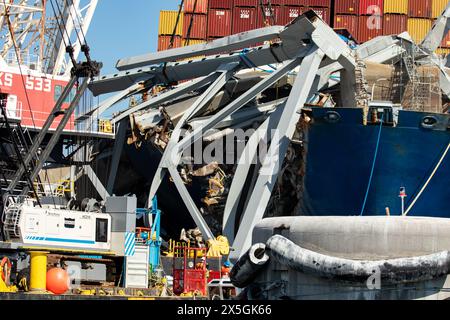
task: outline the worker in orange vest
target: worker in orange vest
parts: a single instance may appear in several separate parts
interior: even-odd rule
[[[223,265],[221,269],[221,273],[222,277],[228,277],[230,272],[231,264],[228,260],[223,264]]]

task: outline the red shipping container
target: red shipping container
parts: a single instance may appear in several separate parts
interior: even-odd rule
[[[265,7],[264,10],[264,16],[263,18],[263,13],[261,9],[258,10],[257,19],[257,28],[262,28],[267,26],[266,23],[267,22],[271,25],[286,25],[285,20],[283,14],[284,13],[281,6],[271,6],[272,10],[272,18],[270,17],[271,13],[269,9],[269,7]]]
[[[331,6],[331,0],[302,0],[304,1],[300,1],[305,3],[305,6],[314,7],[326,7],[330,8]],[[285,0],[288,1],[290,0]]]
[[[231,35],[232,14],[231,10],[227,9],[210,9],[208,15],[208,36],[213,38],[218,37],[225,37]]]
[[[235,34],[251,30],[256,29],[257,21],[257,8],[241,7],[235,7],[233,14],[233,20],[232,33]]]
[[[237,7],[241,6],[244,7],[255,7],[259,6],[259,0],[234,0],[234,6]]]
[[[431,18],[432,14],[432,1],[430,0],[409,0],[409,15],[410,17],[421,18]]]
[[[305,7],[304,9],[303,7],[303,12],[307,11],[308,10],[314,10],[319,17],[328,24],[330,25],[330,8],[324,7]]]
[[[287,0],[270,0],[270,4],[273,5],[277,6],[280,5],[285,5],[286,1]],[[267,5],[269,4],[269,0],[263,0],[263,5]],[[258,5],[260,4],[260,0],[258,1]],[[305,0],[303,0],[304,3]]]
[[[383,18],[383,35],[397,35],[403,32],[407,31],[407,19],[408,19],[406,15],[390,14],[385,14]]]
[[[303,6],[308,4],[306,3],[310,0],[284,0],[284,5],[291,6]]]
[[[381,16],[383,15],[384,1],[385,0],[359,0],[359,7],[358,11],[359,15],[377,15]]]
[[[283,25],[287,25],[303,13],[303,9],[302,7],[294,6],[284,6],[282,10],[283,11],[282,16],[282,21],[281,21]]]
[[[358,16],[358,29],[357,34],[358,34],[356,38],[359,43],[363,43],[373,39],[378,36],[382,35],[383,31],[382,26],[382,21],[380,17],[368,16]]]
[[[234,0],[209,0],[209,8],[214,9],[232,9]]]
[[[185,0],[184,5],[184,12],[187,13],[201,13],[206,14],[208,11],[208,0]]]
[[[349,32],[353,37],[353,38],[357,39],[358,33],[358,17],[353,15],[336,15],[334,19],[334,28],[337,29],[347,29]]]
[[[350,15],[354,14],[358,14],[359,10],[359,0],[335,0],[335,14],[346,14]]]
[[[188,38],[188,31],[192,20],[192,25],[190,30],[189,39],[206,39],[207,35],[207,16],[202,14],[190,14],[186,13],[184,16],[183,29],[183,38]]]
[[[162,35],[158,36],[158,51],[163,51],[169,49],[170,42],[171,38],[171,36],[160,36]],[[181,47],[181,36],[175,36],[174,39],[172,48],[177,48]]]

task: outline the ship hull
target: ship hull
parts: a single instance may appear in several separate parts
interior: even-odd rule
[[[450,115],[433,115],[417,112],[400,112],[397,127],[383,126],[380,133],[380,125],[363,126],[362,121],[362,109],[313,109],[313,121],[307,133],[307,161],[300,215],[385,215],[388,207],[391,215],[399,215],[403,212],[399,192],[401,187],[406,188],[405,210],[417,199],[408,215],[414,216],[450,217],[450,189],[447,185],[450,181],[450,154],[445,157],[439,167],[438,165],[450,141],[450,131],[448,130]],[[423,128],[422,121],[427,115],[436,118],[439,122],[432,128]],[[334,124],[325,120],[328,112],[338,112],[340,120]],[[373,164],[374,168],[373,175],[365,206],[364,201],[369,183]],[[426,187],[419,198],[417,196],[426,184]],[[437,168],[436,174],[432,176],[432,172]],[[426,181],[433,177],[427,185]],[[375,159],[377,144],[378,151]]]

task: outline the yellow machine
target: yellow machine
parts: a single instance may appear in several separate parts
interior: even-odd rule
[[[230,247],[228,239],[224,236],[219,236],[215,239],[212,239],[207,242],[208,248],[207,257],[219,257],[228,255],[230,251]]]

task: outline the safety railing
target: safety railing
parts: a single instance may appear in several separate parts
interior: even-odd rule
[[[59,180],[58,182],[54,183],[49,183],[43,182],[39,183],[35,182],[34,185],[38,195],[40,196],[63,197],[64,197],[66,193],[70,193],[74,192],[74,181],[70,180]]]
[[[41,67],[41,61],[39,55],[30,54],[27,52],[20,52],[18,58],[15,51],[12,51],[7,54],[5,58],[5,62],[10,66],[18,66],[19,64],[33,70],[37,70],[39,71]]]
[[[74,116],[72,116],[65,127],[64,131],[68,132],[72,132],[88,134],[103,134],[110,135],[114,136],[116,132],[116,125],[109,120],[105,119],[86,120],[82,121],[76,121]],[[30,111],[25,111],[21,117],[23,127],[41,128],[43,127],[49,115],[49,112],[33,111],[31,116]],[[55,130],[59,123],[56,119],[51,128]]]

